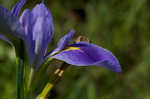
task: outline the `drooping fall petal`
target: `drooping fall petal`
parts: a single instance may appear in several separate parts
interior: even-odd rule
[[[20,10],[26,1],[27,0],[20,0],[13,8],[11,12],[13,16],[18,16]],[[12,41],[9,39],[10,38],[6,36],[1,33],[0,34],[0,39],[5,41],[12,45],[13,45]]]
[[[66,63],[78,66],[88,66],[90,65],[101,66],[116,72],[121,72],[121,68],[119,63],[117,59],[112,53],[105,49],[100,47],[93,44],[80,42],[81,43],[76,43],[71,45],[67,47],[66,48],[66,49],[59,53],[53,56],[53,58],[55,58],[66,62]]]
[[[3,33],[1,34],[8,38],[13,38],[11,37],[18,38],[24,39],[24,30],[19,21],[17,17],[16,17],[7,9],[0,6],[0,33]]]

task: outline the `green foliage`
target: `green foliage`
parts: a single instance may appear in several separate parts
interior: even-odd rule
[[[75,38],[80,35],[88,37],[91,42],[106,48],[114,53],[119,60],[122,67],[123,72],[121,74],[117,74],[106,69],[97,67],[70,67],[66,70],[64,75],[60,82],[55,86],[50,95],[51,99],[149,99],[150,97],[150,85],[149,87],[150,81],[150,65],[150,28],[150,12],[149,14],[150,5],[149,7],[150,2],[147,0],[83,0],[77,0],[73,1],[69,0],[45,0],[47,5],[50,9],[52,13],[54,25],[54,37],[52,43],[51,41],[50,49],[53,49],[60,38],[61,37],[68,32],[70,28],[74,28],[77,31],[74,37]],[[13,48],[7,44],[1,41],[0,46],[0,99],[9,99],[13,97],[16,98],[16,72],[15,57]],[[16,0],[1,0],[0,5],[10,8],[18,1]],[[30,8],[41,0],[29,0],[25,6]]]

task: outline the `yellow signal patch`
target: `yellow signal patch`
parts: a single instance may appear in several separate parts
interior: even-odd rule
[[[80,48],[76,47],[66,47],[68,48],[64,49],[64,51],[71,50],[80,50]]]

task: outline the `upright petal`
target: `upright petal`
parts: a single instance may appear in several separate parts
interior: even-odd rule
[[[20,22],[21,22],[25,30],[26,37],[28,41],[27,44],[29,46],[28,49],[32,54],[30,55],[30,59],[32,59],[31,64],[33,66],[39,67],[42,62],[48,47],[48,45],[52,37],[53,31],[53,26],[52,17],[50,12],[46,6],[45,7],[44,3],[43,3],[36,5],[31,11],[29,10],[25,10],[20,18]]]
[[[75,32],[72,28],[72,30],[70,32],[61,38],[57,45],[57,48],[52,51],[46,55],[46,59],[52,55],[56,54],[57,53],[66,47],[69,43],[73,36]]]
[[[32,38],[33,38],[32,31],[32,25],[33,23],[31,18],[32,16],[32,14],[30,10],[27,9],[25,10],[24,11],[22,14],[20,18],[20,22],[22,25],[24,29],[25,33],[25,44],[27,48],[28,52],[28,53],[30,64],[32,64],[34,58],[33,58],[35,54],[34,53],[35,42],[34,42]]]
[[[5,36],[9,38],[13,38],[12,37],[16,38],[20,38],[24,39],[24,30],[19,21],[17,17],[13,16],[11,12],[7,9],[0,6],[0,33],[1,33]]]
[[[23,5],[25,4],[26,0],[20,0],[12,9],[12,11],[11,11],[14,16],[18,16],[19,13]]]
[[[44,3],[44,0],[42,0],[42,3]]]
[[[81,42],[80,43],[76,43],[69,46],[64,50],[61,52],[51,57],[67,62],[69,64],[80,66],[90,66],[88,65],[102,66],[109,69],[110,70],[117,72],[121,72],[120,64],[119,63],[115,56],[110,52],[109,51],[105,49],[89,43],[85,43]]]
[[[72,30],[70,32],[60,39],[60,40],[57,45],[57,48],[60,50],[64,49],[64,47],[66,47],[69,43],[73,36],[75,32],[76,31]]]

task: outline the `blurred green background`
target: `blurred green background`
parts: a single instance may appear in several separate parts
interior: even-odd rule
[[[54,47],[59,39],[71,29],[74,28],[76,32],[74,39],[80,35],[87,37],[93,43],[103,47],[109,50],[114,53],[120,62],[123,71],[121,74],[115,73],[104,68],[94,67],[78,67],[72,66],[65,72],[63,77],[59,83],[55,86],[50,95],[51,99],[150,99],[150,35],[150,0],[45,0],[46,5],[51,11],[53,17],[54,27],[54,37],[50,47]],[[14,49],[6,43],[0,40],[0,99],[15,99],[16,95],[16,70]],[[7,8],[11,9],[18,0],[0,0],[0,5]],[[24,7],[25,8],[31,8],[42,0],[28,0]]]

